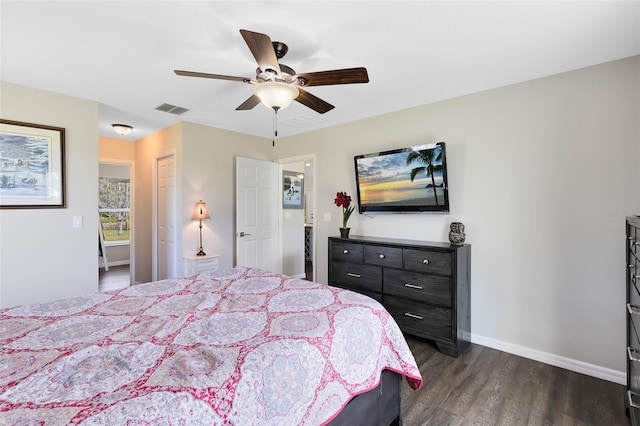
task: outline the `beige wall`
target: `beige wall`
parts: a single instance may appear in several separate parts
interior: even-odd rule
[[[0,118],[66,128],[65,148],[66,198],[67,209],[37,209],[0,210],[0,307],[48,301],[56,299],[98,291],[97,221],[98,119],[98,107],[97,103],[7,83],[0,81]],[[72,228],[72,216],[83,216],[84,227],[80,229]]]
[[[234,266],[235,246],[235,157],[239,155],[264,160],[270,160],[271,146],[262,138],[191,123],[183,122],[167,128],[136,142],[135,230],[136,234],[135,279],[138,283],[152,281],[153,219],[153,165],[156,158],[166,153],[176,153],[176,175],[178,191],[177,206],[177,223],[179,223],[177,252],[179,256],[195,254],[199,245],[199,234],[198,223],[191,219],[196,202],[200,199],[206,202],[212,219],[203,221],[203,247],[206,253],[221,255],[219,261],[222,268]]]
[[[327,282],[327,236],[339,234],[340,210],[332,203],[337,190],[355,196],[354,155],[439,141],[447,142],[451,215],[421,214],[364,216],[356,213],[349,220],[352,234],[440,241],[447,241],[448,228],[451,221],[462,221],[466,226],[467,241],[472,245],[472,333],[476,342],[529,355],[576,360],[599,366],[620,379],[625,369],[624,215],[640,212],[640,148],[639,99],[640,61],[638,57],[436,103],[279,140],[276,148],[278,158],[315,153],[317,265],[317,281]],[[331,214],[331,221],[324,221],[324,214]]]
[[[191,123],[183,123],[183,159],[184,163],[182,191],[183,195],[182,212],[182,254],[187,255],[194,255],[199,247],[198,238],[198,223],[191,219],[196,202],[200,199],[206,202],[212,220],[203,220],[203,247],[206,253],[216,253],[220,255],[219,260],[221,267],[230,267],[235,265],[235,160],[237,156],[269,161],[273,159],[274,152],[270,140],[253,136]]]
[[[134,269],[135,273],[134,281],[140,283],[152,281],[153,229],[153,182],[154,164],[157,158],[168,154],[175,155],[176,163],[176,176],[177,188],[181,186],[183,169],[182,158],[182,123],[178,123],[135,142],[135,184],[134,205],[135,213],[133,224],[135,234],[134,251],[135,265]],[[178,206],[182,205],[182,194],[178,190],[176,202]],[[177,223],[181,222],[181,209],[177,208],[178,218]],[[178,237],[177,253],[181,253],[181,242]]]
[[[100,159],[105,159],[120,160],[130,162],[135,161],[135,149],[136,145],[135,141],[132,141],[115,138],[99,137],[99,155]]]

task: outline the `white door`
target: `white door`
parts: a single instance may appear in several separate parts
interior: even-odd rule
[[[281,273],[279,234],[279,221],[280,201],[279,181],[280,166],[276,163],[240,157],[236,157],[236,262],[238,266],[254,267],[277,273]]]
[[[175,172],[175,156],[171,155],[157,159],[157,274],[154,279],[159,280],[178,277],[178,267],[176,249],[176,195]]]

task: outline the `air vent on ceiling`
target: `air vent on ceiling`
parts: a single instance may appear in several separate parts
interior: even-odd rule
[[[190,110],[188,110],[188,109],[165,103],[164,103],[155,108],[155,109],[161,111],[166,112],[177,115],[180,115]]]

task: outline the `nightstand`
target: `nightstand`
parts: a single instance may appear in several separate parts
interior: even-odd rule
[[[206,254],[208,255],[201,256],[193,255],[183,256],[184,268],[184,275],[186,276],[195,274],[206,271],[213,271],[219,269],[219,254]]]

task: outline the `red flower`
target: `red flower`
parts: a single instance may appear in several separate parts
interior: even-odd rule
[[[342,207],[343,213],[343,228],[347,228],[347,223],[350,216],[354,210],[355,206],[351,206],[351,200],[352,202],[351,196],[349,196],[344,192],[337,192],[334,202],[338,207]]]
[[[346,192],[337,192],[335,201],[336,206],[345,208],[349,208],[349,207],[351,203],[351,197],[346,194]]]

